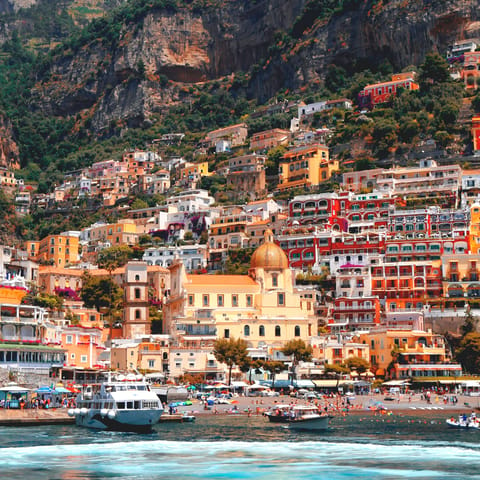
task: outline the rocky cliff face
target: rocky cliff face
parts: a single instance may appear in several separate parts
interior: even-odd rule
[[[70,52],[54,61],[47,78],[39,82],[35,90],[39,108],[55,115],[82,115],[90,118],[94,129],[99,131],[116,122],[139,127],[155,111],[176,100],[172,85],[207,81],[239,71],[248,71],[253,65],[262,63],[264,68],[256,68],[248,87],[249,95],[263,102],[274,95],[279,89],[296,88],[322,77],[327,66],[332,63],[349,67],[360,59],[387,58],[396,69],[421,63],[426,53],[434,51],[444,52],[448,44],[459,38],[480,36],[479,0],[391,0],[384,6],[381,0],[372,5],[370,1],[363,2],[357,8],[334,16],[328,21],[318,21],[287,51],[279,51],[270,58],[269,48],[275,44],[276,33],[289,31],[305,5],[304,0],[259,0],[255,3],[244,0],[226,0],[221,8],[208,10],[201,14],[186,10],[174,13],[156,11],[147,15],[140,27],[128,27],[122,32],[120,41],[113,51],[98,42],[90,43],[76,52]],[[167,87],[160,81],[163,75],[172,81]]]

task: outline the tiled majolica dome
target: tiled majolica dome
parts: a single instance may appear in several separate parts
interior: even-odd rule
[[[287,256],[281,248],[273,242],[273,234],[271,230],[267,230],[265,233],[265,242],[254,251],[251,260],[251,268],[253,269],[257,268],[281,270],[289,267]]]

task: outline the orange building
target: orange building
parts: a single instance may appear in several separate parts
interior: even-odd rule
[[[79,237],[66,234],[61,234],[59,235],[50,235],[38,241],[30,241],[26,243],[26,247],[29,258],[38,262],[50,263],[59,267],[63,267],[68,264],[74,264],[79,262]]]
[[[480,152],[480,115],[472,117],[472,128],[473,148],[474,152]]]
[[[66,359],[65,366],[73,366],[85,368],[91,368],[98,364],[98,359],[100,354],[104,349],[103,345],[101,341],[102,335],[102,330],[98,328],[71,325],[65,328],[62,333],[62,346],[66,351]]]

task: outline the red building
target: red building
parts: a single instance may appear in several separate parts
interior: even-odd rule
[[[358,96],[358,100],[359,108],[365,108],[372,109],[377,105],[388,101],[393,96],[395,96],[400,89],[411,90],[419,90],[419,85],[414,80],[415,72],[407,72],[403,73],[392,75],[392,81],[374,84],[365,86]]]

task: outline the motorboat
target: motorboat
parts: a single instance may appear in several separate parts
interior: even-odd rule
[[[113,380],[109,379],[103,383],[86,386],[80,400],[77,401],[76,407],[68,410],[68,414],[75,417],[76,425],[95,429],[140,432],[150,431],[154,425],[158,423],[164,410],[163,406],[156,393],[152,392],[149,383],[136,377],[132,380]]]
[[[296,405],[292,406],[288,405],[277,405],[273,410],[265,413],[270,422],[287,424],[290,429],[297,430],[324,430],[328,428],[331,416],[324,414],[319,411],[318,407],[309,405]]]
[[[445,420],[449,427],[455,428],[476,429],[480,429],[480,422],[478,418],[477,418],[475,414],[469,416],[465,415],[459,415],[457,419],[453,417]]]

